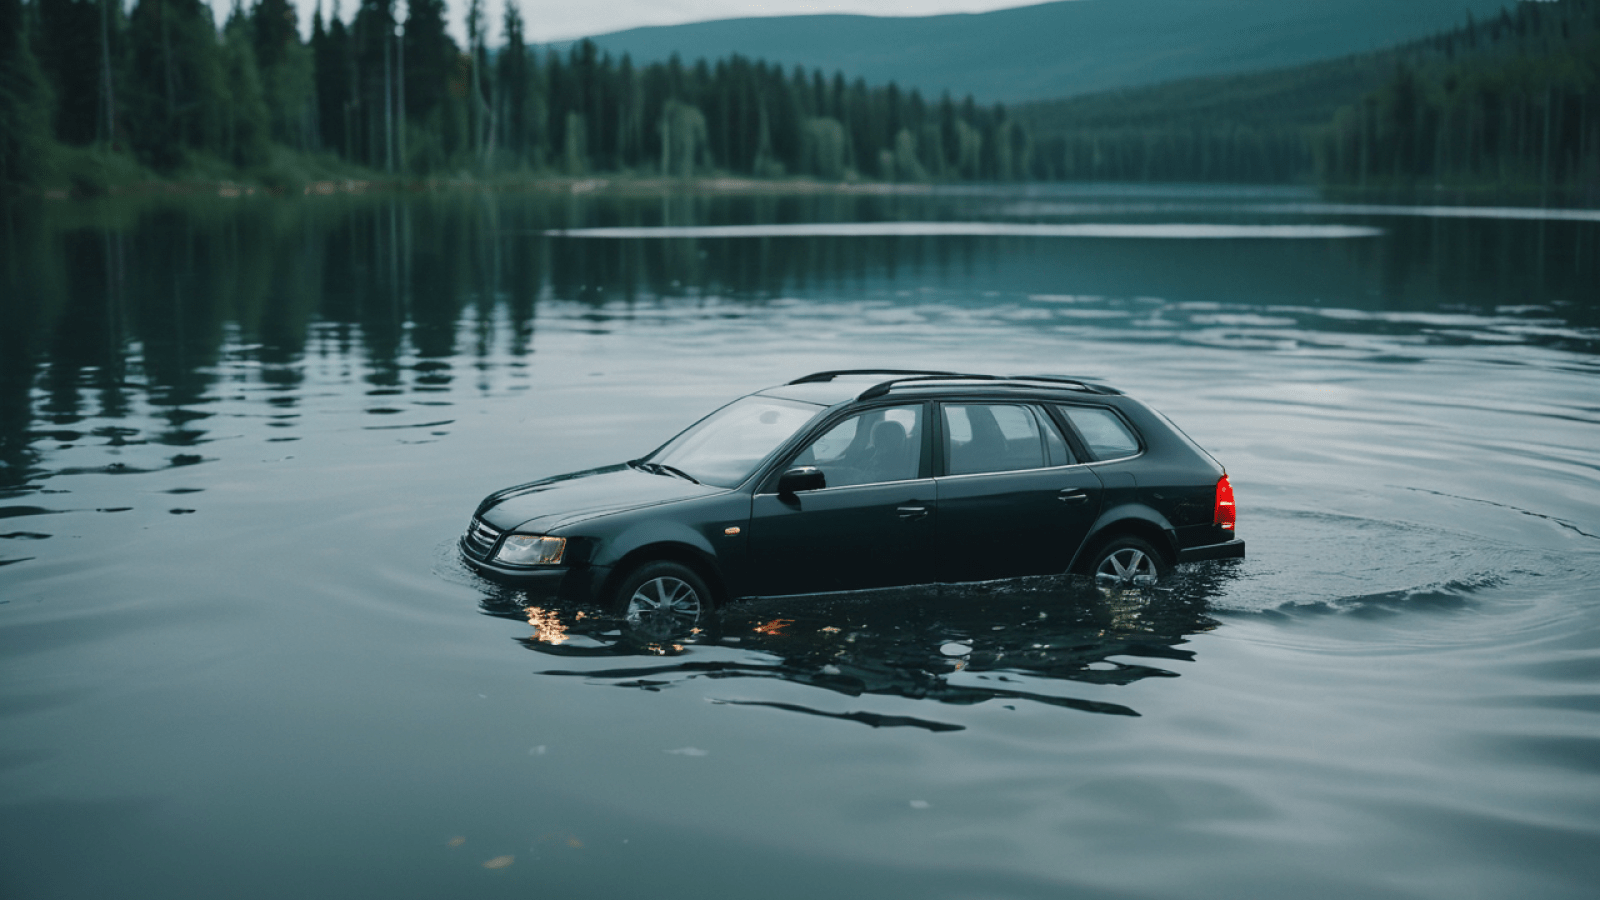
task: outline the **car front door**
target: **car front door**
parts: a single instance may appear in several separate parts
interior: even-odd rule
[[[935,480],[938,509],[934,547],[941,580],[955,582],[1064,573],[1099,512],[1104,489],[1094,471],[1076,462],[1053,421],[1041,409],[1021,403],[946,403],[941,405],[942,474]]]
[[[923,403],[879,407],[849,416],[831,425],[783,467],[813,466],[823,473],[824,487],[779,495],[776,475],[752,497],[749,544],[753,594],[770,595],[857,590],[935,581],[930,554],[936,507]]]

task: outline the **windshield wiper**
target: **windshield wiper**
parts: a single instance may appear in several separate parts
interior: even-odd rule
[[[676,476],[695,484],[701,484],[701,482],[679,468],[670,465],[640,460],[635,460],[628,463],[631,467],[655,474],[662,474]]]
[[[658,463],[651,463],[657,470],[669,473],[685,479],[694,484],[700,484],[700,482],[692,476],[680,469],[670,465]]]

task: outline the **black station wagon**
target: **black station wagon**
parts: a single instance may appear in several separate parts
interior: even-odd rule
[[[704,610],[736,598],[816,593],[1077,572],[1109,587],[1148,587],[1179,563],[1244,557],[1244,542],[1236,537],[1233,492],[1224,468],[1159,413],[1109,386],[1059,375],[999,376],[904,370],[823,371],[739,398],[705,417],[653,452],[630,462],[553,477],[495,492],[480,504],[460,545],[466,563],[485,577],[543,596],[605,603],[633,623],[696,620]]]

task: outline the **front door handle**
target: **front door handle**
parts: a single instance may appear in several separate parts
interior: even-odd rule
[[[1062,491],[1058,494],[1058,499],[1064,503],[1073,504],[1081,503],[1087,501],[1088,497],[1087,493],[1082,490],[1067,489]]]
[[[910,520],[923,518],[927,516],[929,509],[924,506],[901,506],[896,509],[900,518]]]

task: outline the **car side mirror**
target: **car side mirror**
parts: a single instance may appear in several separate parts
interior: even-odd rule
[[[800,492],[821,489],[827,485],[824,473],[815,466],[800,466],[785,471],[779,478],[777,489],[780,496],[792,495]]]

